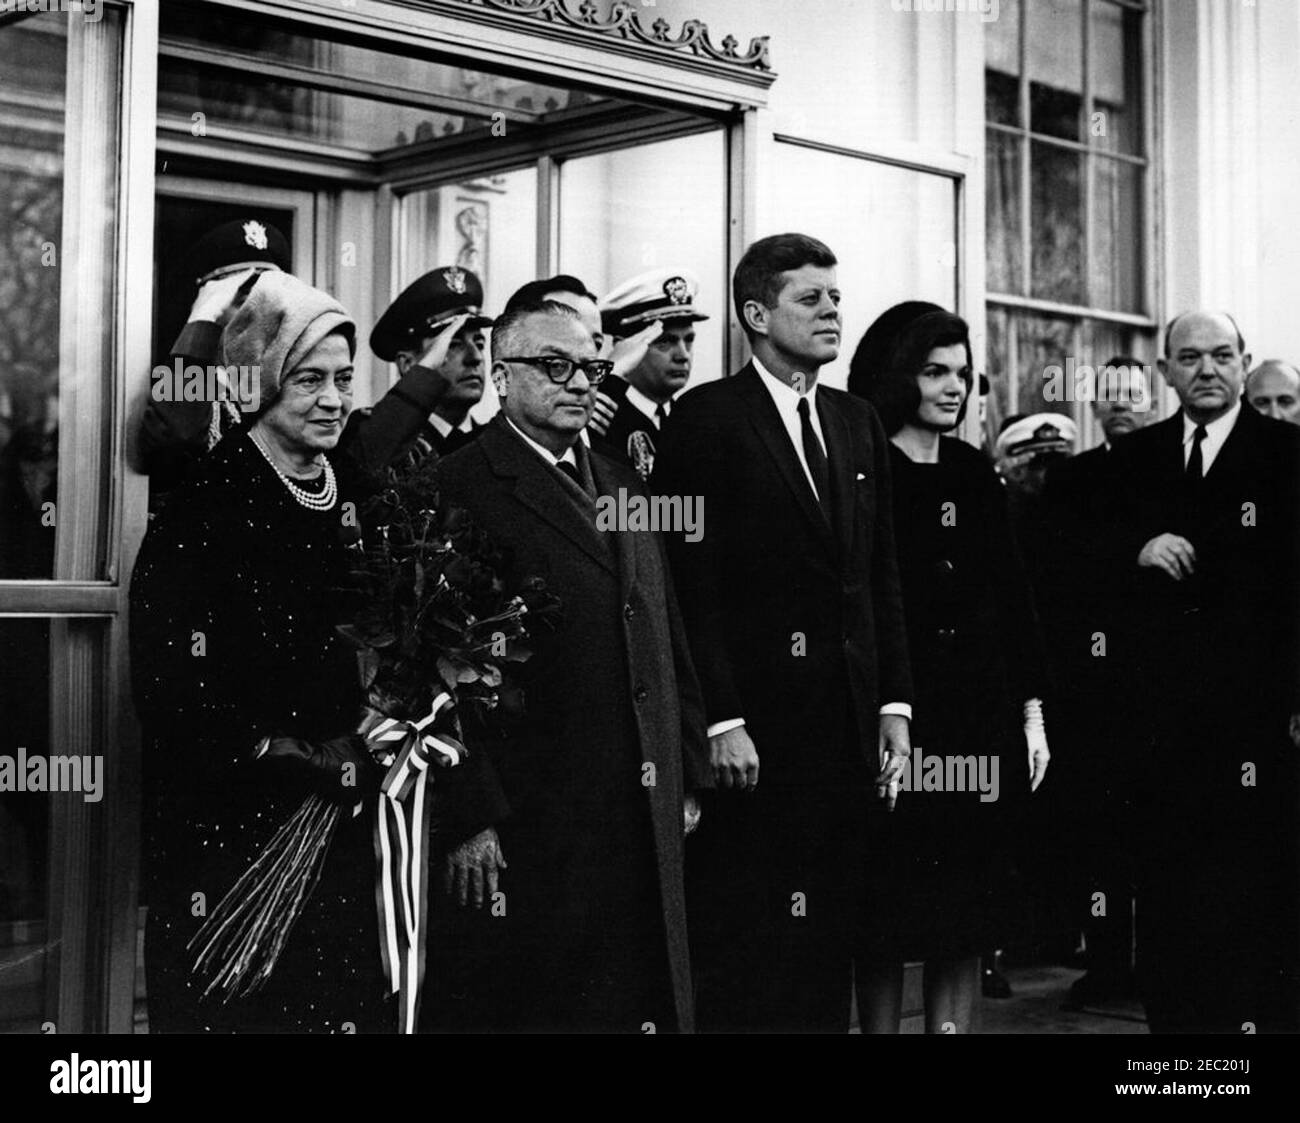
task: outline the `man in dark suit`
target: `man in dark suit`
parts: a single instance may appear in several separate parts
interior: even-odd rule
[[[616,385],[605,391],[618,403],[615,415],[603,433],[593,443],[600,451],[637,471],[645,481],[653,470],[657,442],[673,406],[674,397],[686,386],[691,376],[696,323],[709,317],[697,308],[698,280],[688,272],[678,269],[657,269],[642,274],[617,287],[601,304],[602,320],[610,335],[623,344],[655,325],[659,328],[652,340],[638,350],[638,360],[629,367],[623,379],[609,380]]]
[[[562,603],[563,623],[553,632],[537,631],[532,658],[522,666],[525,714],[502,740],[470,741],[468,761],[441,784],[436,817],[446,848],[446,883],[457,899],[487,907],[460,912],[440,901],[443,929],[433,937],[448,970],[435,988],[429,1016],[439,1028],[490,1030],[664,1032],[693,1029],[683,876],[684,831],[695,788],[710,784],[700,698],[659,538],[650,532],[603,528],[604,497],[645,495],[635,474],[587,450],[578,438],[590,419],[596,383],[608,372],[579,316],[569,307],[550,302],[521,306],[500,317],[494,332],[493,376],[504,406],[476,442],[439,464],[443,503],[463,508],[509,559],[503,576],[508,585],[538,576]]]
[[[848,1031],[852,966],[868,862],[889,860],[868,850],[867,818],[873,790],[892,801],[908,754],[911,689],[892,532],[888,443],[870,404],[817,383],[819,369],[839,354],[841,328],[834,254],[813,238],[791,233],[761,240],[748,249],[733,278],[735,305],[755,356],[735,377],[697,387],[678,400],[661,443],[654,481],[655,492],[704,498],[705,524],[701,542],[670,536],[670,560],[705,700],[711,759],[721,789],[710,798],[691,850],[691,916],[702,1029]]]
[[[1050,869],[1075,936],[1080,926],[1085,931],[1087,973],[1071,985],[1067,1006],[1080,1009],[1134,993],[1133,957],[1134,877],[1132,801],[1141,758],[1132,712],[1134,672],[1118,639],[1126,607],[1110,582],[1097,580],[1119,489],[1146,485],[1114,476],[1115,442],[1142,428],[1151,414],[1151,389],[1147,367],[1136,357],[1119,355],[1097,369],[1091,406],[1104,440],[1093,449],[1054,463],[1047,472],[1044,494],[1056,594],[1040,606],[1051,664],[1053,695],[1047,700],[1063,750],[1058,755],[1058,773],[1048,810],[1053,840]]]
[[[1300,493],[1300,432],[1243,406],[1241,392],[1250,359],[1236,322],[1225,313],[1187,312],[1170,322],[1159,367],[1183,407],[1171,418],[1122,439],[1115,446],[1118,515],[1111,578],[1133,592],[1133,687],[1142,691],[1141,716],[1154,767],[1139,801],[1144,831],[1142,897],[1146,922],[1140,931],[1139,972],[1152,1032],[1232,1032],[1296,1027],[1296,748],[1287,732],[1300,708],[1297,650]]]

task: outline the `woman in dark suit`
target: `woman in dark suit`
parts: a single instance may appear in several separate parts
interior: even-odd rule
[[[979,950],[995,945],[1001,862],[1014,805],[1041,782],[1048,756],[1040,706],[1040,644],[1029,588],[1008,521],[1002,485],[980,450],[949,436],[963,418],[973,382],[969,334],[965,321],[930,303],[906,302],[888,310],[868,329],[852,361],[848,390],[873,402],[890,440],[895,535],[915,693],[911,760],[905,789],[879,840],[883,867],[870,900],[864,959],[877,966],[859,973],[859,1005],[864,1032],[898,1032],[904,961],[923,959],[926,1032],[967,1032],[979,986]]]
[[[222,361],[258,370],[262,408],[251,424],[237,427],[205,458],[152,525],[138,559],[131,587],[132,661],[136,701],[144,732],[144,860],[148,920],[145,951],[151,1030],[167,1032],[326,1032],[384,1030],[395,1017],[385,1003],[374,891],[376,873],[371,844],[373,801],[360,798],[378,779],[356,730],[362,702],[353,654],[333,630],[339,618],[331,591],[341,586],[355,485],[345,459],[331,460],[350,409],[356,325],[334,299],[284,273],[262,275],[222,330]],[[225,1005],[190,975],[195,953],[186,945],[279,828],[314,790],[347,806],[325,856],[320,878],[263,990]]]

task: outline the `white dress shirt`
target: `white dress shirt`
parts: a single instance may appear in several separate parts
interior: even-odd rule
[[[1242,408],[1242,404],[1239,398],[1237,403],[1223,415],[1205,425],[1206,434],[1201,443],[1202,467],[1203,475],[1208,475],[1213,462],[1233,428]],[[1183,460],[1185,469],[1190,459],[1194,434],[1197,424],[1183,412]]]
[[[577,459],[572,445],[566,448],[563,454],[558,457],[527,435],[507,417],[507,423],[548,465],[555,466],[561,463],[569,463],[577,467]]]
[[[454,426],[436,413],[431,413],[427,419],[440,438],[444,439],[454,430],[467,435],[473,431],[473,419],[467,414],[465,418],[461,424]]]
[[[811,489],[820,502],[821,498],[817,491],[804,452],[801,422],[798,412],[798,406],[801,399],[806,397],[812,426],[824,452],[826,444],[817,411],[816,398],[817,385],[815,381],[805,395],[801,395],[791,386],[772,375],[758,359],[754,357],[753,364],[776,407],[799,460]]]
[[[802,427],[798,411],[799,400],[804,397],[808,399],[811,424],[825,452],[826,444],[816,406],[816,382],[811,386],[805,395],[801,395],[791,386],[772,375],[756,357],[751,360],[762,382],[772,398],[813,493],[818,495],[803,449]],[[745,724],[743,717],[714,722],[706,729],[707,736],[712,737]],[[910,721],[913,707],[908,703],[892,702],[880,706],[880,715],[900,715]]]
[[[657,429],[659,425],[659,420],[656,414],[659,404],[651,399],[637,388],[629,383],[626,393],[626,400],[635,408],[648,418]],[[670,413],[672,404],[671,400],[663,403],[663,408],[666,416]]]

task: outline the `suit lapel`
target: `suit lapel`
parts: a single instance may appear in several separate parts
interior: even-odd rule
[[[514,496],[541,520],[564,536],[596,562],[611,572],[616,572],[616,565],[606,536],[596,529],[594,522],[569,493],[558,471],[550,467],[510,429],[503,415],[498,415],[478,439],[495,474],[504,479],[512,479]]]
[[[605,538],[612,540],[616,556],[622,603],[627,603],[636,572],[636,560],[637,536],[623,529],[604,533]],[[609,496],[617,500],[618,485],[609,475],[597,456],[587,455],[597,496]]]
[[[1257,416],[1249,405],[1243,402],[1236,421],[1219,450],[1205,477],[1207,485],[1216,486],[1229,481],[1240,473],[1251,452],[1253,444],[1252,428]]]
[[[809,483],[777,409],[755,368],[750,364],[735,378],[742,400],[745,404],[749,422],[769,452],[773,463],[815,531],[828,547],[834,548],[834,537]]]
[[[847,557],[851,548],[854,529],[854,496],[856,477],[852,452],[852,435],[850,427],[831,397],[823,391],[817,393],[818,414],[826,444],[826,449],[830,467],[832,500],[842,556]]]

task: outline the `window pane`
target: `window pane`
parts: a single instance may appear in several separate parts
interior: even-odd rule
[[[660,267],[681,268],[695,274],[700,282],[699,302],[711,318],[696,325],[697,336],[691,385],[721,376],[729,305],[726,271],[726,166],[723,132],[712,132],[568,160],[561,166],[559,270],[579,277],[600,296],[635,275]]]
[[[1028,8],[1028,26],[1031,130],[1066,139],[1079,140],[1079,116],[1082,105],[1082,85],[1083,30],[1081,0],[1038,0]]]
[[[79,332],[78,343],[88,348],[82,358],[111,355],[114,326],[111,258],[116,217],[117,107],[113,96],[99,96],[94,113],[84,112],[87,54],[107,43],[104,71],[92,70],[103,92],[120,88],[120,12],[107,8],[98,24],[64,12],[10,16],[0,29],[0,142],[0,579],[43,578],[93,579],[102,572],[102,558],[68,554],[55,569],[57,523],[72,546],[72,500],[57,519],[61,411],[70,405],[61,396],[61,305],[65,297],[63,266],[71,257],[78,263],[71,283],[84,283],[74,321],[85,317],[91,328]],[[85,379],[112,377],[108,365],[96,362],[94,368],[65,371],[67,381],[77,380],[83,412],[67,419],[95,438],[82,444],[80,455],[93,456],[111,419],[101,410],[85,411],[101,389],[88,390]],[[78,448],[73,433],[64,431],[64,456]],[[77,184],[64,183],[68,166],[80,167]],[[91,474],[80,485],[84,492],[96,476]]]
[[[1012,314],[1003,308],[989,306],[986,323],[987,331],[986,346],[987,366],[985,372],[990,382],[990,393],[985,424],[986,444],[996,439],[1002,420],[1015,410],[1011,399],[1015,381],[1010,377],[1012,365]]]
[[[1131,164],[1096,156],[1094,164],[1091,277],[1090,302],[1095,306],[1112,310],[1144,312],[1141,269],[1143,225],[1141,209],[1143,169]]]
[[[1016,412],[1025,415],[1041,412],[1056,412],[1074,416],[1073,406],[1069,400],[1047,401],[1045,390],[1052,375],[1047,368],[1059,365],[1064,376],[1067,358],[1073,358],[1075,363],[1080,361],[1075,342],[1076,321],[1064,318],[1041,316],[1018,312],[1015,316],[1017,339],[1017,399]]]
[[[853,352],[870,323],[888,307],[905,300],[928,300],[950,309],[955,306],[957,265],[954,186],[949,178],[789,145],[778,146],[782,167],[769,216],[770,227],[759,234],[799,229],[826,242],[838,257],[844,331],[840,357],[822,371],[825,384],[843,388]]]
[[[1083,225],[1082,205],[1081,154],[1034,141],[1031,145],[1031,165],[1032,296],[1068,303],[1082,303],[1084,299],[1082,267]]]
[[[1141,13],[1098,0],[1092,4],[1092,48],[1090,54],[1092,73],[1093,111],[1102,115],[1093,119],[1090,130],[1095,138],[1092,143],[1106,150],[1139,155],[1143,149],[1141,137],[1141,100],[1142,80],[1141,57]]]
[[[398,291],[435,267],[456,264],[477,274],[484,285],[485,315],[497,316],[512,293],[521,285],[536,277],[537,199],[537,174],[534,166],[520,170],[411,193],[402,201]],[[482,421],[498,409],[498,398],[489,378],[482,399],[472,412]]]
[[[985,42],[986,116],[988,121],[1019,126],[1020,22],[1020,0],[1003,0],[996,19],[984,25]]]
[[[48,956],[52,943],[47,930],[49,880],[48,859],[51,795],[44,791],[0,791],[0,1032],[38,1032],[44,1018]],[[0,767],[18,768],[19,763],[49,756],[49,624],[44,620],[0,619],[0,710],[5,716],[0,728]],[[25,784],[29,770],[21,769]]]
[[[1023,146],[1019,137],[989,129],[987,136],[986,186],[986,226],[987,288],[994,292],[1023,294],[1025,284],[1023,265],[1021,174]]]
[[[221,126],[377,154],[465,133],[491,134],[495,114],[503,114],[511,132],[552,122],[579,108],[607,101],[585,93],[389,53],[275,28],[227,11],[172,2],[162,7],[158,105],[160,118],[185,126]],[[198,52],[229,52],[227,61],[197,57]],[[284,68],[278,73],[260,73],[263,67]]]

